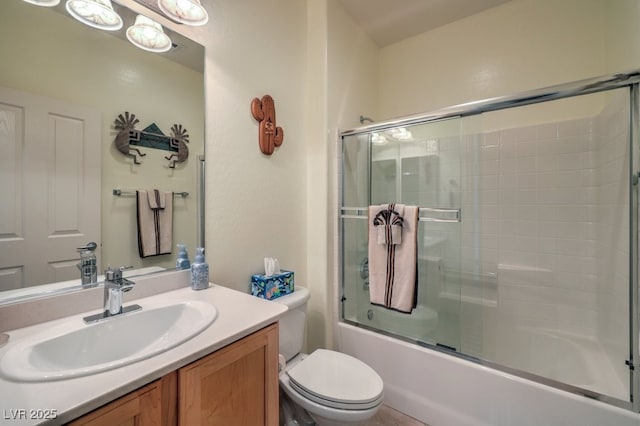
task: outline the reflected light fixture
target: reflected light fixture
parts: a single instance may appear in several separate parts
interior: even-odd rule
[[[170,18],[185,25],[198,26],[205,25],[208,21],[208,15],[204,7],[201,5],[200,0],[158,0],[158,6],[160,10]]]
[[[411,132],[404,127],[396,127],[398,128],[393,128],[388,131],[388,134],[393,138],[400,141],[408,141],[413,140],[413,136],[412,136]]]
[[[129,41],[136,46],[144,50],[158,53],[165,52],[171,49],[172,43],[170,39],[163,31],[162,26],[158,23],[142,15],[138,15],[133,26],[129,27],[126,32],[126,36]]]
[[[22,0],[24,1],[31,4],[39,6],[52,7],[57,6],[60,2],[60,0]]]
[[[114,10],[110,0],[67,0],[66,5],[66,9],[71,16],[85,24],[95,28],[111,31],[119,30],[123,26],[123,22],[121,18]]]
[[[376,145],[382,145],[387,144],[387,140],[385,136],[380,134],[381,133],[373,132],[371,134],[371,142]]]

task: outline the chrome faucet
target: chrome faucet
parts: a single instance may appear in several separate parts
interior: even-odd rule
[[[95,252],[97,245],[95,242],[89,242],[85,246],[77,248],[77,250],[80,254],[80,262],[76,265],[80,271],[81,283],[84,286],[97,283],[97,264]]]
[[[135,304],[123,308],[122,303],[123,293],[132,289],[136,283],[127,279],[122,276],[123,271],[132,267],[120,267],[113,270],[110,266],[105,270],[104,293],[103,312],[98,314],[92,315],[84,318],[85,323],[90,323],[111,317],[134,311],[141,309],[140,305]]]

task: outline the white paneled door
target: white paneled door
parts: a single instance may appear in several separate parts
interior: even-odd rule
[[[101,118],[97,110],[21,91],[0,87],[0,192],[0,291],[57,281],[79,278],[77,247],[83,246],[90,241],[95,241],[100,249],[100,162]]]

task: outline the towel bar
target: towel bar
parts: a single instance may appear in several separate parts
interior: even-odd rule
[[[461,209],[432,208],[428,207],[419,207],[419,221],[424,222],[441,222],[450,223],[461,222]],[[341,207],[341,218],[348,219],[367,219],[368,215],[368,207]],[[432,217],[438,215],[445,216],[451,215],[451,217]]]
[[[134,196],[136,195],[136,191],[130,190],[113,189],[111,193],[115,196]],[[189,196],[189,192],[184,191],[182,192],[173,192],[174,197],[179,196],[183,198],[185,198]]]

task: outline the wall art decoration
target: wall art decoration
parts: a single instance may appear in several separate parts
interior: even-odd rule
[[[276,116],[274,100],[270,95],[264,95],[262,99],[254,98],[251,103],[251,111],[252,115],[259,123],[259,145],[263,154],[268,155],[272,155],[276,147],[280,147],[283,141],[284,132],[281,127],[276,126]]]
[[[174,124],[171,129],[172,136],[165,135],[154,122],[142,130],[134,129],[139,120],[133,113],[125,112],[124,115],[120,113],[114,122],[114,127],[118,132],[114,142],[117,149],[125,155],[133,158],[135,164],[141,164],[138,160],[138,158],[132,151],[136,153],[141,157],[147,155],[133,146],[165,150],[173,153],[165,158],[170,161],[169,168],[175,168],[175,164],[185,161],[188,157],[189,152],[186,143],[189,143],[187,129],[182,127],[182,125]]]

